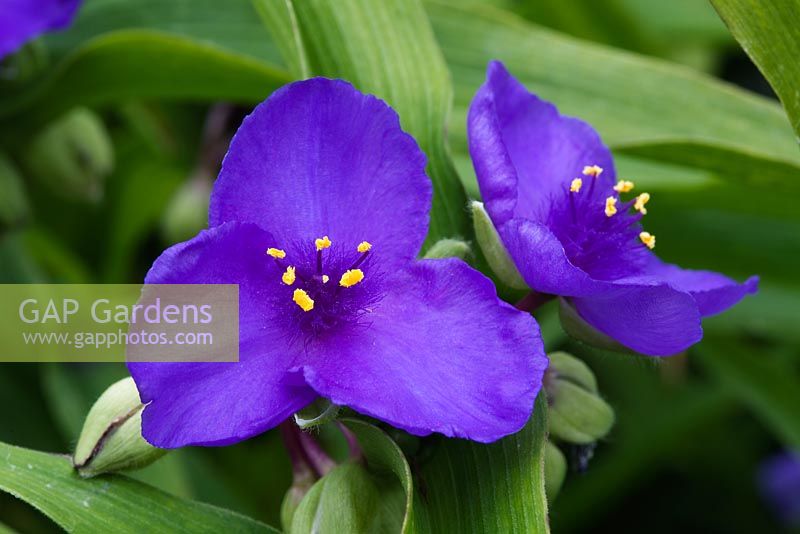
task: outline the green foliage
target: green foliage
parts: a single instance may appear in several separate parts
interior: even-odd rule
[[[29,450],[0,443],[0,488],[37,508],[66,530],[73,532],[173,532],[183,530],[197,532],[235,531],[240,532],[277,532],[268,526],[243,516],[208,505],[186,501],[122,476],[99,477],[91,480],[81,479],[74,470],[68,457]]]
[[[800,2],[796,0],[774,0],[767,2],[755,0],[710,0],[743,48],[757,65],[774,89],[786,109],[795,131],[800,138],[800,67],[796,59],[800,56],[800,39],[798,35],[797,22],[800,18]]]

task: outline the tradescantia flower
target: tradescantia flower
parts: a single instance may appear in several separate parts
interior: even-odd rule
[[[687,270],[660,261],[652,252],[656,237],[642,228],[640,219],[647,213],[649,194],[632,195],[633,182],[616,181],[611,153],[591,126],[581,120],[560,115],[555,106],[528,92],[498,61],[488,66],[487,78],[471,104],[468,121],[469,146],[485,205],[502,241],[526,283],[537,292],[565,297],[585,322],[622,345],[647,355],[668,355],[680,352],[702,338],[701,317],[721,312],[757,289],[758,279],[752,276],[743,285],[715,272]]]
[[[0,0],[0,59],[14,52],[28,41],[44,33],[64,28],[70,24],[76,13],[82,0]]]
[[[762,464],[758,473],[758,479],[759,487],[763,497],[774,510],[782,522],[791,527],[800,527],[800,454],[793,452],[785,452],[769,459]]]
[[[434,432],[488,442],[519,430],[529,418],[547,363],[537,325],[531,317],[498,300],[491,281],[458,259],[415,260],[427,232],[432,187],[424,171],[425,157],[412,138],[401,130],[397,115],[381,100],[361,93],[345,82],[318,78],[288,85],[275,93],[247,117],[233,139],[211,197],[208,230],[165,251],[148,273],[146,283],[238,283],[240,288],[240,362],[233,364],[207,363],[129,363],[144,403],[143,434],[150,443],[163,448],[191,445],[222,445],[239,441],[273,427],[320,396],[421,436]]]

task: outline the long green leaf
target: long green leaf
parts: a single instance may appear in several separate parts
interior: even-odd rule
[[[419,466],[412,466],[417,485],[415,496],[415,519],[418,532],[525,532],[536,533],[549,532],[546,499],[544,489],[544,447],[546,439],[546,401],[542,393],[537,400],[532,418],[522,431],[492,444],[484,445],[462,440],[444,440],[430,459]]]
[[[145,30],[124,30],[104,35],[87,43],[65,59],[48,77],[36,86],[12,96],[6,97],[0,103],[0,125],[18,124],[20,116],[25,115],[24,127],[36,127],[77,105],[95,106],[137,98],[198,100],[205,101],[224,100],[238,102],[256,102],[264,99],[276,87],[288,81],[286,73],[257,60],[231,53],[211,45],[168,34]],[[18,133],[18,127],[6,129]]]
[[[123,476],[106,476],[88,480],[80,479],[75,472],[68,457],[40,452],[0,443],[0,490],[10,493],[38,509],[69,532],[165,532],[189,531],[214,533],[219,532],[278,532],[270,527],[241,515],[205,504],[180,499]]]
[[[311,74],[345,78],[363,91],[377,95],[385,100],[398,112],[403,126],[417,141],[428,157],[428,172],[435,186],[428,245],[442,238],[468,234],[468,223],[464,206],[466,199],[448,151],[445,138],[445,127],[451,107],[452,89],[448,71],[441,53],[435,41],[420,0],[386,0],[378,2],[367,0],[315,0],[296,2],[289,0],[254,0],[281,49],[287,54],[305,52],[306,58],[288,58],[287,62],[293,65],[308,63]],[[296,16],[297,32],[286,32],[286,25],[292,15]]]
[[[756,64],[772,86],[783,104],[791,120],[794,130],[800,137],[800,46],[800,32],[797,27],[800,22],[800,0],[711,0],[712,4],[742,47]]]
[[[471,98],[484,79],[487,61],[498,58],[531,90],[556,103],[562,112],[583,118],[593,124],[616,153],[626,153],[655,160],[714,171],[721,177],[760,188],[773,187],[786,191],[800,191],[800,152],[784,113],[776,104],[690,70],[661,61],[583,42],[536,26],[507,12],[483,5],[457,3],[450,0],[429,0],[426,4],[434,30],[454,76],[456,104],[452,132],[456,149],[464,153],[466,145],[465,116]]]

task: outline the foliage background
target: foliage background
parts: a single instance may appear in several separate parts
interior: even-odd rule
[[[413,26],[418,33],[404,34],[404,27],[349,2],[325,12],[324,2],[310,2],[296,13],[308,61],[297,61],[281,31],[292,31],[276,2],[192,0],[87,0],[72,29],[45,37],[49,66],[23,83],[0,83],[0,150],[22,167],[28,211],[0,234],[0,282],[139,282],[160,250],[204,224],[196,216],[176,230],[174,197],[189,186],[204,186],[217,170],[202,129],[212,104],[231,102],[229,128],[273,89],[308,72],[343,76],[391,101],[429,155],[439,198],[432,231],[436,237],[471,236],[464,199],[478,195],[465,147],[465,110],[490,58],[502,59],[531,89],[596,126],[616,155],[622,176],[635,180],[654,195],[647,226],[658,236],[660,257],[685,266],[718,270],[738,278],[761,273],[761,291],[726,314],[705,321],[706,339],[689,353],[661,362],[594,351],[570,341],[560,329],[554,309],[545,307],[538,315],[550,349],[564,348],[585,359],[598,375],[601,391],[616,410],[618,422],[608,439],[599,444],[587,473],[571,473],[549,513],[555,532],[595,529],[754,531],[781,529],[757,493],[755,474],[761,460],[785,448],[800,448],[800,278],[800,212],[795,203],[800,182],[800,158],[796,135],[768,84],[740,48],[710,4],[696,0],[495,0],[480,2],[429,0],[422,4],[440,51],[425,49],[427,22]],[[276,431],[230,448],[180,450],[134,476],[175,494],[232,509],[279,526],[279,506],[291,478],[288,460]],[[103,389],[126,372],[122,366],[5,364],[0,372],[0,441],[41,450],[65,453],[73,447],[87,409]],[[113,141],[115,164],[99,195],[89,202],[68,194],[57,184],[33,180],[24,170],[25,152],[38,129],[77,104],[99,111]],[[0,493],[0,522],[24,532],[50,532],[53,524],[22,502]]]

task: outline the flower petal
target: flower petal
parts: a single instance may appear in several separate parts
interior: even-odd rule
[[[143,413],[143,436],[154,445],[165,449],[190,445],[228,445],[258,434],[276,425],[314,399],[316,395],[305,383],[300,372],[292,371],[297,366],[296,357],[302,353],[302,347],[294,347],[287,340],[285,320],[280,308],[270,301],[268,282],[280,280],[280,269],[263,253],[272,242],[271,236],[253,224],[228,223],[203,232],[190,241],[176,245],[164,252],[147,274],[146,284],[236,283],[240,284],[240,361],[236,363],[129,363],[128,367],[138,387],[142,401],[148,404]]]
[[[748,294],[757,293],[759,280],[758,276],[752,276],[741,284],[719,273],[709,271],[685,269],[675,265],[662,262],[654,255],[648,267],[647,274],[667,282],[671,287],[691,294],[696,301],[702,316],[708,316],[722,312],[736,304]]]
[[[400,262],[414,259],[427,233],[432,186],[425,173],[425,157],[413,139],[401,130],[397,114],[385,103],[373,96],[362,94],[345,81],[316,78],[284,86],[256,108],[245,120],[234,137],[212,194],[209,218],[211,227],[230,221],[254,222],[269,232],[277,239],[275,246],[282,247],[298,240],[309,240],[328,235],[334,243],[354,247],[365,239],[374,246],[374,253],[384,260]]]
[[[520,312],[499,300],[490,281],[458,259],[418,261],[393,281],[393,289],[370,313],[368,328],[357,327],[341,332],[330,341],[332,349],[314,351],[320,356],[305,366],[305,379],[317,392],[338,404],[346,405],[417,435],[439,432],[448,436],[491,442],[520,429],[528,420],[548,362],[544,352],[538,326],[530,315]]]
[[[615,173],[610,152],[590,125],[578,119],[560,115],[555,106],[528,92],[505,68],[500,62],[494,61],[488,65],[486,82],[480,88],[470,106],[468,121],[469,148],[484,201],[495,224],[500,225],[513,217],[523,217],[542,222],[549,212],[551,200],[557,192],[568,189],[572,178],[590,179],[581,174],[584,166],[597,165],[604,168],[594,193],[607,190],[613,184]]]
[[[63,28],[70,24],[82,0],[0,0],[0,59],[14,52],[28,41],[37,37],[43,33]]]
[[[695,301],[689,294],[672,288],[665,284],[657,285],[645,285],[621,282],[609,284],[614,287],[601,294],[576,298],[572,301],[580,316],[595,328],[624,345],[640,353],[653,356],[668,356],[681,352],[702,339],[701,317]]]

